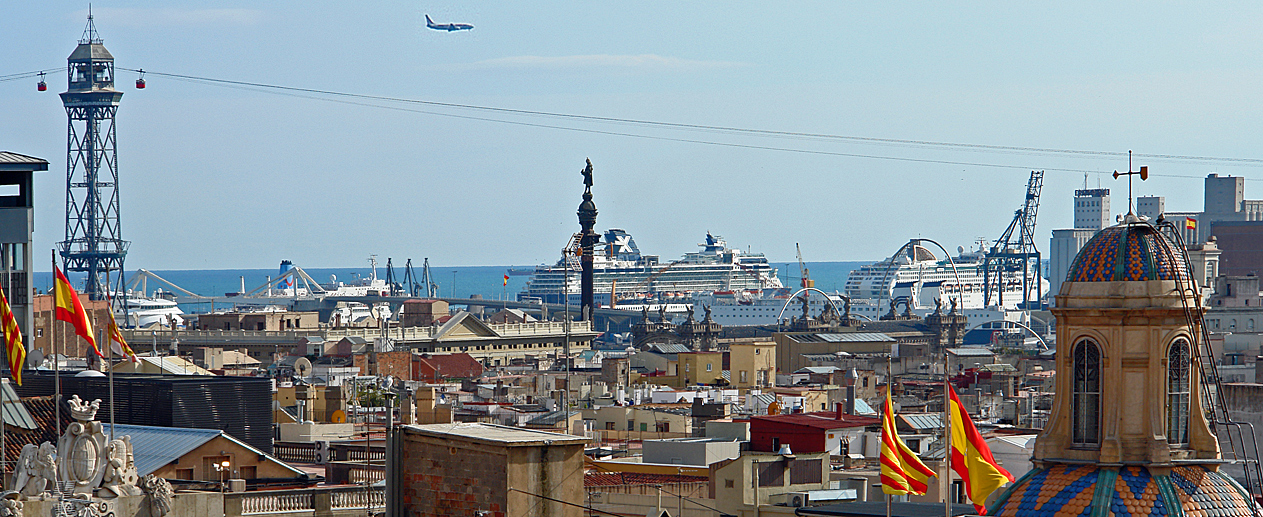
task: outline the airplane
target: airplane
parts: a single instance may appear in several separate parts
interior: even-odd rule
[[[459,23],[435,24],[427,13],[425,16],[428,28],[439,30],[445,30],[451,32],[461,30],[471,30],[474,26],[470,24]]]

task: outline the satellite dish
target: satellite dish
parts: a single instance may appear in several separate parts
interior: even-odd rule
[[[45,358],[44,354],[40,348],[32,351],[27,355],[26,362],[26,367],[34,369],[39,368],[42,364]]]
[[[963,253],[964,251],[964,250],[963,246],[958,246],[958,253]]]
[[[394,384],[394,380],[392,376],[387,376],[381,379],[380,385],[384,389],[390,389]]]
[[[312,364],[310,360],[304,357],[301,357],[295,362],[294,367],[298,373],[300,378],[305,377],[307,372],[312,371]]]

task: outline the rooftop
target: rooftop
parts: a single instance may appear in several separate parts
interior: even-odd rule
[[[405,433],[441,438],[464,440],[504,446],[567,445],[581,445],[587,443],[587,439],[584,437],[545,431],[481,423],[455,423],[447,424],[410,425],[404,427]]]

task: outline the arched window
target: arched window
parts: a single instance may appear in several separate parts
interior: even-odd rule
[[[1168,358],[1168,370],[1167,433],[1168,443],[1172,445],[1184,445],[1188,443],[1188,427],[1191,379],[1191,371],[1189,346],[1186,340],[1181,339],[1174,342],[1169,349]]]
[[[1078,342],[1073,349],[1072,424],[1072,443],[1076,445],[1099,445],[1100,373],[1100,350],[1096,343],[1087,339]]]

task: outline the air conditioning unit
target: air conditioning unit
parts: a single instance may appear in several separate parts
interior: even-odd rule
[[[779,498],[784,498],[782,504],[789,507],[799,508],[809,506],[810,502],[810,498],[808,492],[787,492],[780,495]]]
[[[318,448],[316,458],[316,464],[326,464],[331,460],[329,444],[327,441],[316,441],[317,446]]]

